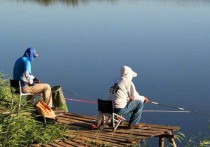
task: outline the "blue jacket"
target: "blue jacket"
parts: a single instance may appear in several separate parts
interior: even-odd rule
[[[15,63],[13,71],[13,79],[15,80],[19,80],[21,82],[21,86],[24,87],[26,85],[24,81],[24,77],[26,73],[26,72],[30,74],[31,74],[31,60],[32,62],[35,56],[35,50],[32,48],[28,48],[25,52],[23,56],[23,57],[18,58]]]

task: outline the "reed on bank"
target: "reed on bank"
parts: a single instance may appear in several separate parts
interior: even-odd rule
[[[0,146],[28,146],[32,144],[45,144],[50,142],[55,139],[64,138],[65,132],[68,128],[67,126],[62,124],[48,123],[46,124],[41,121],[37,120],[38,116],[34,113],[34,109],[31,105],[27,105],[26,99],[23,98],[21,104],[21,112],[17,115],[16,113],[4,114],[0,114]],[[12,96],[10,91],[9,80],[5,78],[4,74],[0,73],[0,107],[2,112],[10,112],[11,104],[11,98]],[[14,104],[13,108],[17,108],[17,105],[18,97],[14,96]]]
[[[42,122],[37,120],[34,114],[34,109],[32,106],[28,105],[26,99],[23,99],[21,103],[21,111],[18,116],[16,113],[8,115],[9,114],[0,114],[0,146],[6,147],[7,146],[29,146],[32,144],[46,144],[52,141],[57,139],[66,138],[66,133],[69,128],[69,126],[62,124],[47,124],[47,125]],[[0,108],[2,112],[10,112],[11,106],[11,99],[12,95],[10,91],[9,81],[3,73],[0,73]],[[179,132],[176,137],[181,144],[185,147],[206,147],[210,146],[210,136],[204,137],[200,135],[196,137],[192,137],[188,138],[183,133]],[[14,95],[14,108],[17,108],[18,97]],[[141,143],[141,146],[147,146],[151,143],[145,141]],[[95,143],[89,142],[92,146]],[[208,125],[210,131],[210,124],[209,126]],[[109,146],[108,144],[104,146]],[[131,136],[132,139],[132,133]]]

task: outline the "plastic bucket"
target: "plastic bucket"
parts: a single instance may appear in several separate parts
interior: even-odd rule
[[[52,98],[54,107],[57,108],[64,110],[67,112],[68,112],[68,108],[66,102],[63,92],[61,86],[55,86],[51,88],[52,94]]]

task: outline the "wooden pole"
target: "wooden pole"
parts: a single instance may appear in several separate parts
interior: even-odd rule
[[[173,147],[177,147],[176,143],[175,142],[174,137],[169,137],[168,139],[171,144]],[[171,135],[172,135],[172,132],[168,133]]]
[[[164,136],[160,135],[162,136],[159,136],[159,147],[164,147],[164,138],[165,140]]]

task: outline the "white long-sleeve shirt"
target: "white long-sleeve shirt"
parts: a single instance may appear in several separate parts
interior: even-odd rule
[[[136,90],[135,86],[132,81],[133,77],[137,77],[137,73],[134,72],[131,68],[127,66],[123,66],[121,69],[120,74],[121,78],[112,86],[111,87],[109,91],[108,99],[113,101],[114,107],[115,108],[123,108],[127,105],[130,100],[138,100],[142,102],[143,103],[145,99],[145,97],[140,95]]]
[[[131,97],[134,100],[139,100],[143,103],[145,99],[145,97],[140,95],[136,90],[135,86],[132,81],[133,80],[126,77],[121,77],[119,81],[112,86],[109,91],[108,99],[113,101],[114,107],[115,108],[124,108],[130,100]]]

